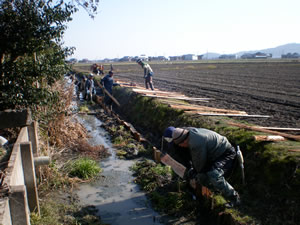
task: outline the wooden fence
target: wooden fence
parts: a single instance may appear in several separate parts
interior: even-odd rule
[[[2,189],[7,191],[7,196],[0,199],[0,225],[30,225],[30,213],[33,212],[40,213],[36,177],[36,167],[40,165],[49,163],[49,157],[38,157],[39,152],[38,133],[38,123],[34,121],[31,121],[30,113],[23,113],[24,118],[16,124],[13,118],[21,116],[17,112],[8,114],[0,112],[0,123],[3,125],[2,121],[7,121],[8,120],[12,121],[13,126],[20,126],[22,128],[14,145],[8,163],[2,183]],[[12,127],[6,124],[5,127]]]

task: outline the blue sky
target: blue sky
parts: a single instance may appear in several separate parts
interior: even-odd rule
[[[288,43],[300,43],[300,0],[295,0],[100,0],[99,10],[94,20],[82,9],[73,16],[73,20],[68,25],[64,40],[66,46],[73,46],[77,48],[73,57],[79,59],[87,58],[91,59],[120,58],[124,56],[137,56],[144,54],[151,56],[167,56],[187,54],[203,54],[207,52],[214,52],[222,54],[227,54],[250,50],[257,50],[276,47]]]

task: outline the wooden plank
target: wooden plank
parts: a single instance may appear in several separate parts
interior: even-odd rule
[[[164,156],[160,158],[160,161],[164,164],[170,166],[173,170],[179,177],[183,178],[185,173],[186,167],[181,164],[172,158],[170,155],[166,154]]]
[[[268,133],[276,135],[279,135],[285,137],[285,138],[297,141],[300,141],[300,135],[292,135],[276,131],[273,131],[265,129],[259,128],[252,126],[250,126],[243,124],[236,123],[232,122],[228,122],[228,125],[235,126],[245,129],[248,129],[261,132]]]
[[[146,97],[161,98],[170,99],[185,100],[197,101],[208,102],[208,100],[211,100],[211,98],[195,98],[183,97],[179,97],[173,96],[175,97],[170,96],[166,96],[150,95],[141,95]]]
[[[120,103],[107,91],[96,79],[96,82],[100,88],[104,89],[103,90],[115,103],[117,105],[120,107]]]
[[[29,126],[32,122],[31,111],[26,109],[24,110],[11,110],[1,111],[0,114],[0,121],[1,121],[0,125],[0,129],[8,128],[19,127]]]
[[[294,152],[300,152],[300,149],[290,149],[287,151]]]
[[[273,127],[261,127],[257,126],[257,128],[265,129],[269,130],[273,130],[288,131],[300,131],[300,128],[287,128]]]
[[[248,114],[244,111],[231,110],[223,109],[222,109],[210,107],[205,106],[191,105],[174,105],[170,104],[169,106],[173,108],[183,109],[188,110],[197,110],[197,112],[203,111],[201,112],[220,112],[236,114]]]
[[[231,114],[227,113],[229,114],[225,113],[196,113],[196,114],[204,116],[219,116],[234,117],[246,117],[261,118],[268,118],[271,116],[265,115],[256,115],[240,114]]]
[[[184,95],[179,93],[173,92],[162,91],[156,90],[140,89],[133,88],[132,90],[135,92],[139,93],[143,93],[147,94],[149,93],[154,94],[152,93],[159,94],[173,95],[178,96],[186,96]]]
[[[277,135],[270,136],[266,135],[256,135],[255,137],[254,135],[254,140],[257,141],[282,141],[287,140],[284,137]]]

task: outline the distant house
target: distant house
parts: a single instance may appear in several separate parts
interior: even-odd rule
[[[184,60],[198,60],[198,59],[197,55],[193,54],[185,54],[187,55],[183,55],[182,58]]]
[[[138,58],[144,61],[148,61],[149,59],[149,57],[144,54],[143,54],[138,57]]]
[[[300,58],[300,54],[295,52],[296,53],[289,53],[281,55],[281,58]]]
[[[89,59],[86,58],[79,61],[81,63],[89,63]]]
[[[263,59],[272,58],[272,54],[262,53],[263,52],[258,52],[253,54],[249,53],[246,53],[241,56],[242,59]]]
[[[72,64],[74,64],[78,62],[79,61],[75,58],[72,58],[68,60],[67,63]]]
[[[198,60],[202,60],[204,55],[199,55],[197,56]]]
[[[220,55],[219,58],[220,59],[236,59],[236,55],[232,54],[222,54],[224,55]]]
[[[117,61],[123,62],[127,62],[132,61],[132,57],[128,56],[125,56],[123,57]]]
[[[158,56],[156,57],[149,57],[149,61],[169,61],[170,60],[169,57],[162,56]]]
[[[170,57],[170,61],[175,61],[182,60],[182,57],[180,56],[170,56],[169,59]]]
[[[272,56],[272,54],[262,53],[263,52],[258,52],[254,54],[254,58],[259,59],[259,58],[264,59],[273,57]]]

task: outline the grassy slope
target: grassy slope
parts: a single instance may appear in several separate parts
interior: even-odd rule
[[[251,216],[264,224],[296,224],[300,219],[298,213],[300,209],[300,173],[299,164],[300,154],[287,151],[291,148],[300,148],[300,142],[288,141],[277,143],[254,142],[253,135],[258,132],[249,131],[235,127],[228,126],[226,122],[231,121],[227,118],[216,118],[194,117],[184,114],[183,111],[172,109],[156,100],[149,98],[139,96],[123,88],[119,88],[113,93],[120,103],[124,106],[120,108],[120,113],[136,126],[140,128],[146,134],[152,132],[150,138],[153,143],[157,143],[159,149],[160,138],[165,128],[172,125],[176,127],[185,126],[203,127],[214,130],[227,137],[231,143],[240,146],[244,155],[245,161],[246,187],[241,184],[241,177],[239,173],[234,174],[230,181],[241,195],[244,203],[245,204],[234,213],[243,217]]]

